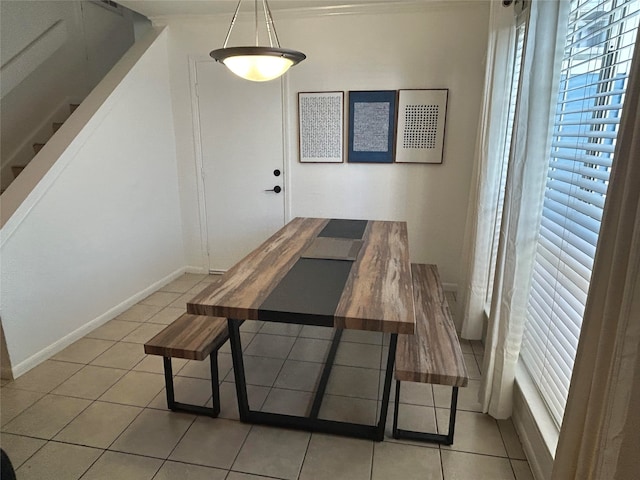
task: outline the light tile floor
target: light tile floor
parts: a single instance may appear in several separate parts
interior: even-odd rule
[[[472,381],[460,392],[455,443],[450,447],[392,439],[390,432],[395,399],[393,395],[384,443],[241,424],[238,420],[231,360],[227,344],[219,353],[222,404],[220,419],[170,412],[166,409],[161,357],[145,356],[142,344],[185,311],[185,303],[215,277],[186,274],[11,383],[3,382],[0,391],[0,443],[12,460],[19,479],[119,479],[195,479],[258,480],[264,478],[294,480],[350,479],[529,480],[533,478],[511,420],[499,421],[480,413],[476,397],[480,379],[482,344],[465,341],[461,342]],[[274,412],[304,414],[312,396],[332,332],[327,328],[245,322],[242,335],[251,406]],[[320,417],[373,423],[379,410],[387,339],[378,333],[345,331]],[[405,428],[433,430],[447,427],[450,388],[403,382],[398,423]],[[208,362],[173,360],[177,401],[211,405]]]

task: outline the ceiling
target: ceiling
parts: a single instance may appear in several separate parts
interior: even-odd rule
[[[150,18],[163,16],[180,15],[214,15],[225,14],[232,15],[237,5],[238,0],[118,0],[119,3],[126,7]],[[272,11],[276,11],[314,8],[337,8],[368,4],[381,4],[408,3],[405,0],[277,0],[270,0],[269,5]],[[246,11],[253,8],[253,0],[243,0],[242,11]],[[434,0],[417,0],[426,2]],[[262,0],[258,0],[259,6]]]

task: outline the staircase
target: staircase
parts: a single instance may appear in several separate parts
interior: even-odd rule
[[[28,164],[24,165],[15,165],[11,167],[11,171],[13,176],[13,180],[26,168]],[[38,154],[43,147],[45,146],[46,142],[44,143],[33,143],[34,156]],[[52,137],[60,129],[64,122],[54,122],[52,125]],[[70,104],[70,115],[79,107],[79,104]],[[0,193],[4,193],[6,189],[5,187]]]

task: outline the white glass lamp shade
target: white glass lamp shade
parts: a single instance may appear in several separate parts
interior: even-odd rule
[[[231,47],[212,51],[209,55],[217,61],[222,63],[235,74],[245,79],[253,81],[266,81],[274,79],[282,75],[292,66],[306,58],[306,56],[300,52],[280,48],[262,47]]]
[[[271,80],[283,75],[293,64],[292,60],[282,57],[254,55],[233,56],[226,58],[223,62],[233,73],[245,79],[258,82]]]

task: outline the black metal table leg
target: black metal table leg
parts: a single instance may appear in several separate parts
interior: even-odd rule
[[[323,370],[318,387],[310,413],[310,418],[318,418],[319,413],[333,365],[343,331],[342,329],[335,329],[332,342]]]
[[[384,434],[390,397],[391,384],[393,377],[393,373],[395,361],[397,342],[397,334],[393,333],[391,335],[385,375],[385,382],[383,392],[383,396],[377,433],[376,441],[382,441],[384,438]]]
[[[315,432],[327,433],[379,441],[383,440],[389,400],[397,340],[397,334],[392,334],[389,348],[382,404],[379,419],[376,425],[369,425],[323,419],[316,418],[322,401],[316,396],[310,417],[303,417],[251,410],[249,406],[239,327],[241,321],[234,319],[228,319],[229,335],[233,363],[239,414],[242,422]],[[320,387],[324,392],[331,369],[331,365],[325,365],[323,378],[326,372],[326,379],[320,381]],[[341,334],[334,335],[334,343],[331,350],[337,349]],[[332,364],[335,357],[335,351],[328,354],[328,363]]]
[[[233,365],[240,421],[245,422],[249,422],[249,408],[245,374],[242,353],[242,348],[239,329],[241,322],[233,319],[228,319],[229,338]]]
[[[213,412],[217,417],[220,412],[220,403],[219,384],[218,367],[218,363],[217,350],[210,353],[211,388],[212,386],[212,404]]]

